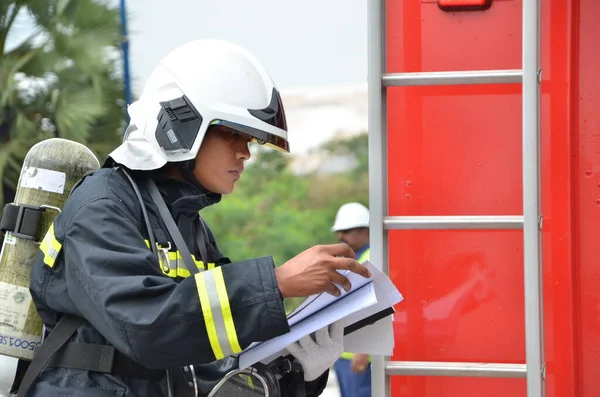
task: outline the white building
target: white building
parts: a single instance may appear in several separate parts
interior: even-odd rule
[[[286,111],[288,123],[290,148],[293,158],[291,166],[295,173],[305,173],[319,169],[319,172],[333,172],[352,166],[351,160],[346,158],[325,158],[314,150],[322,144],[337,136],[352,136],[368,130],[368,115],[367,84],[360,85],[307,88],[288,90],[282,90],[281,94]]]

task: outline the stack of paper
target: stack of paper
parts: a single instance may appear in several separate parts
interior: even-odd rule
[[[285,348],[303,337],[337,321],[343,319],[345,326],[344,351],[351,352],[374,354],[391,355],[394,345],[393,340],[392,325],[388,318],[394,311],[393,306],[401,301],[403,297],[387,276],[367,261],[363,263],[371,271],[371,277],[367,279],[357,274],[348,271],[342,272],[352,284],[352,290],[347,292],[340,288],[342,294],[337,297],[324,293],[308,297],[305,302],[288,315],[288,320],[290,327],[290,332],[267,341],[253,344],[239,354],[239,363],[240,369],[244,369],[258,362],[268,363],[273,359],[285,353]],[[372,337],[377,334],[377,338]]]

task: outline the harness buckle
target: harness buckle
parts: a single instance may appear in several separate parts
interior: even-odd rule
[[[170,272],[171,268],[170,266],[169,251],[171,248],[171,243],[167,242],[168,246],[166,247],[161,247],[157,242],[156,244],[159,255],[159,261],[160,261],[162,255],[162,267],[164,272],[168,274]]]

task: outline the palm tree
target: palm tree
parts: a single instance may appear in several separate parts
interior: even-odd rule
[[[119,143],[124,118],[120,69],[118,65],[120,37],[118,9],[111,6],[104,0],[0,0],[0,124],[0,178],[5,188],[15,189],[19,177],[22,161],[30,147],[41,140],[56,136],[72,140],[88,145],[100,158]],[[3,189],[0,189],[0,209],[4,206]],[[16,36],[24,36],[20,41]]]

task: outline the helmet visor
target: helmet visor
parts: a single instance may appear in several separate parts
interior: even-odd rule
[[[213,120],[210,124],[211,126],[216,125],[221,125],[227,128],[241,133],[245,135],[249,136],[251,142],[267,146],[282,151],[289,152],[289,142],[285,139],[279,136],[255,128],[224,120]]]

